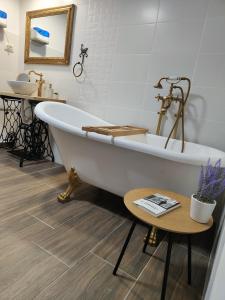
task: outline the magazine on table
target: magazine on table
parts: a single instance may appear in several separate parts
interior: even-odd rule
[[[162,216],[163,215],[181,206],[180,202],[177,201],[164,195],[156,193],[134,201],[134,203],[148,212],[152,215],[156,217]]]

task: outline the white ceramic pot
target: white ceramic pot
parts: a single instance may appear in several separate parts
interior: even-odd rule
[[[200,223],[207,223],[209,220],[211,216],[216,205],[216,201],[214,199],[214,203],[211,204],[202,202],[195,198],[195,195],[192,195],[191,197],[190,216],[192,219]]]

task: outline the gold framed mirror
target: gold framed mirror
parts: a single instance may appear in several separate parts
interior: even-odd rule
[[[66,65],[70,63],[70,58],[72,38],[73,28],[73,20],[76,6],[72,4],[72,5],[63,6],[32,11],[26,13],[25,45],[24,62],[27,64],[47,64]]]

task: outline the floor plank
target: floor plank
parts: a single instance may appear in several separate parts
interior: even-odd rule
[[[23,168],[18,167],[18,162],[3,149],[0,150],[0,299],[6,300],[11,299],[27,300],[36,299],[54,299],[59,300],[66,299],[111,299],[122,300],[159,299],[161,288],[164,266],[166,245],[165,241],[161,242],[157,249],[148,247],[147,254],[142,254],[143,238],[147,230],[146,226],[138,225],[135,231],[116,277],[112,275],[112,271],[130,226],[131,216],[123,204],[122,198],[90,186],[86,184],[82,184],[72,197],[72,201],[63,205],[56,200],[57,194],[63,192],[67,184],[67,175],[63,167],[51,162],[41,163],[26,162]],[[200,251],[193,251],[193,286],[188,286],[186,282],[186,269],[187,251],[182,239],[174,246],[168,284],[167,299],[177,300],[181,299],[188,300],[199,299],[203,288],[205,272],[208,258],[202,255]]]
[[[84,187],[80,187],[72,197],[73,201],[66,203],[62,204],[57,201],[48,201],[44,204],[29,211],[29,214],[36,217],[42,221],[46,223],[55,228],[66,222],[66,221],[80,213],[83,210],[90,208],[90,202],[97,196],[93,192],[92,186],[87,187],[83,191]]]
[[[187,249],[183,246],[175,244],[173,246],[167,286],[166,299],[171,299],[175,300],[179,299],[186,300],[196,300],[201,299],[201,294],[203,287],[202,283],[204,282],[205,273],[207,268],[207,257],[194,253],[192,263],[192,286],[188,286],[187,281]],[[156,300],[160,299],[161,290],[164,271],[166,252],[167,246],[167,242],[163,241],[158,248],[152,257],[138,280],[133,288],[128,295],[127,300]]]
[[[138,276],[150,258],[152,253],[155,251],[155,247],[149,247],[147,252],[148,254],[142,253],[142,249],[144,241],[144,237],[147,232],[147,227],[139,224],[136,227],[129,244],[124,257],[121,263],[120,268],[128,273],[134,277],[138,277]],[[94,253],[105,259],[111,263],[115,265],[123,244],[127,236],[129,229],[131,225],[131,221],[127,221],[118,228],[105,240],[94,250]]]
[[[113,214],[106,212],[99,208],[92,209],[90,206],[81,206],[79,210],[76,210],[74,217],[70,219],[54,230],[53,232],[48,233],[42,237],[44,238],[37,244],[53,254],[70,266],[74,264],[78,259],[89,252],[92,248],[96,246],[99,241],[104,238],[114,230],[118,226],[123,222],[122,218]]]
[[[0,239],[4,238],[5,236],[10,235],[12,234],[17,236],[18,238],[37,243],[39,241],[43,238],[43,234],[45,234],[54,230],[55,229],[49,226],[45,223],[40,221],[34,217],[26,213],[21,213],[23,214],[16,215],[8,219],[4,220],[0,222]]]
[[[30,243],[13,236],[7,235],[9,236],[1,240],[1,246],[4,241],[4,247],[0,247],[0,264],[1,268],[0,275],[0,299],[34,299],[40,292],[68,269],[64,264],[52,256],[46,253],[36,246]]]
[[[0,219],[3,220],[28,210],[46,203],[46,202],[56,200],[57,195],[62,189],[57,189],[44,184],[39,185],[39,183],[30,185],[28,180],[20,184],[22,185],[17,184],[16,186],[6,188],[0,195]]]
[[[37,300],[52,299],[63,299],[70,300],[81,299],[92,300],[96,299],[115,300],[124,299],[126,294],[133,284],[134,280],[125,274],[122,273],[120,276],[112,276],[112,266],[99,259],[99,258],[91,254],[90,254],[82,259],[72,268],[64,274],[64,275],[54,282],[55,283],[42,292],[37,298]]]

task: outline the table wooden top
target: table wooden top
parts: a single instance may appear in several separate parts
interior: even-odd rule
[[[125,194],[124,202],[128,210],[135,216],[139,219],[146,223],[154,226],[163,230],[178,233],[189,234],[193,234],[203,232],[211,228],[213,221],[212,216],[207,224],[202,224],[195,221],[190,218],[190,198],[184,196],[170,191],[158,189],[150,188],[143,188],[141,189],[136,189],[132,190]],[[180,202],[181,206],[166,214],[159,217],[155,217],[140,207],[133,203],[133,201],[156,193],[159,193],[174,199]]]
[[[66,103],[66,100],[62,99],[55,99],[47,97],[31,96],[27,95],[17,94],[9,92],[0,92],[0,97],[3,96],[11,97],[15,99],[20,99],[35,101],[39,102],[48,101],[58,102],[62,103]]]

